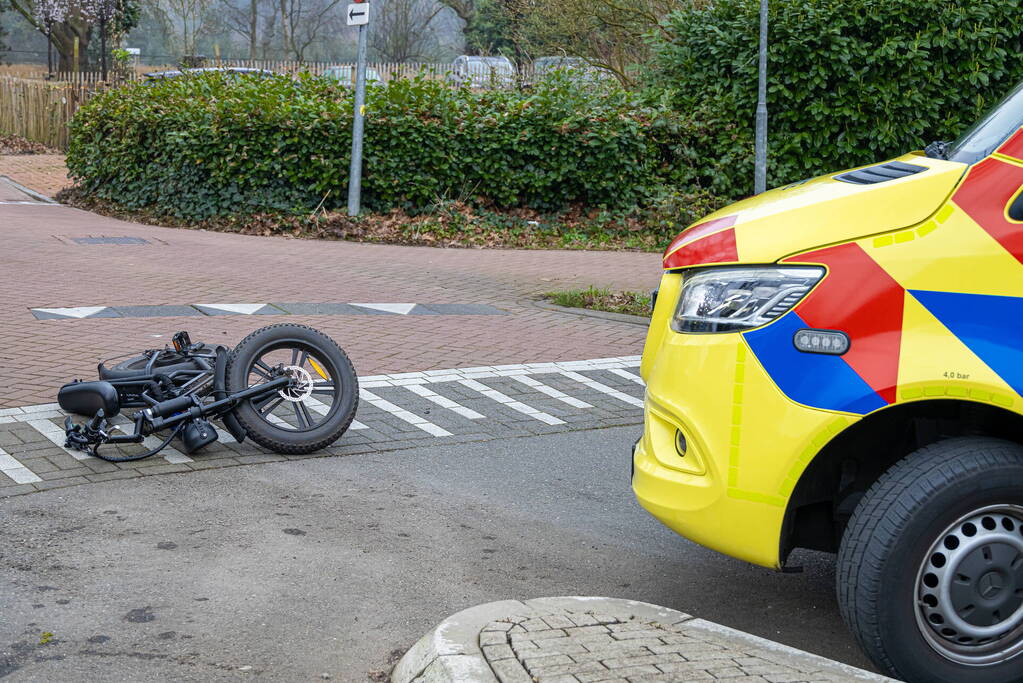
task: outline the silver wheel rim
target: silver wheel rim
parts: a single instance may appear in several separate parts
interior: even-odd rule
[[[1023,651],[1023,506],[1005,504],[985,507],[962,516],[944,530],[936,539],[922,560],[916,579],[915,612],[918,628],[929,645],[945,658],[963,665],[984,666],[1004,661]]]

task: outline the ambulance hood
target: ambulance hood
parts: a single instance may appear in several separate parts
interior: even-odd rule
[[[967,169],[967,164],[929,158],[920,153],[911,153],[890,161],[791,184],[733,204],[701,220],[681,233],[665,251],[664,268],[678,268],[709,264],[744,263],[771,263],[800,252],[912,226],[925,220],[945,202]]]

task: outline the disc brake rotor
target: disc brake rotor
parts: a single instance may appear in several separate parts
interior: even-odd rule
[[[294,383],[283,388],[278,392],[281,397],[290,402],[303,402],[311,395],[314,385],[312,378],[309,372],[298,366],[285,366],[282,368],[284,375],[294,379]]]

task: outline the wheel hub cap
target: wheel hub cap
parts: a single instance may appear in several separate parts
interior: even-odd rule
[[[1023,650],[1023,508],[1010,505],[987,507],[965,515],[947,528],[932,545],[920,568],[917,581],[917,621],[922,634],[931,646],[947,658],[966,664],[981,665],[1000,661]]]

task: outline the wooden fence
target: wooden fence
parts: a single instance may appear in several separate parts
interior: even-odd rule
[[[0,133],[12,134],[62,150],[67,149],[68,139],[67,123],[75,112],[100,86],[81,83],[55,82],[33,79],[0,77]]]
[[[57,71],[50,73],[37,66],[18,65],[5,67],[0,65],[0,77],[7,75],[22,78],[68,82],[78,84],[99,84],[107,81],[118,82],[133,81],[142,78],[147,73],[179,69],[176,65],[139,65],[121,73],[109,70],[105,81],[100,71],[95,69],[71,71]],[[327,69],[333,67],[343,67],[354,72],[355,64],[350,62],[302,62],[282,60],[262,60],[224,59],[207,61],[205,67],[235,67],[264,69],[283,74],[295,75],[304,72],[320,75]],[[421,73],[434,78],[442,77],[453,68],[450,63],[394,63],[381,62],[367,64],[385,81],[402,78],[411,78]]]

